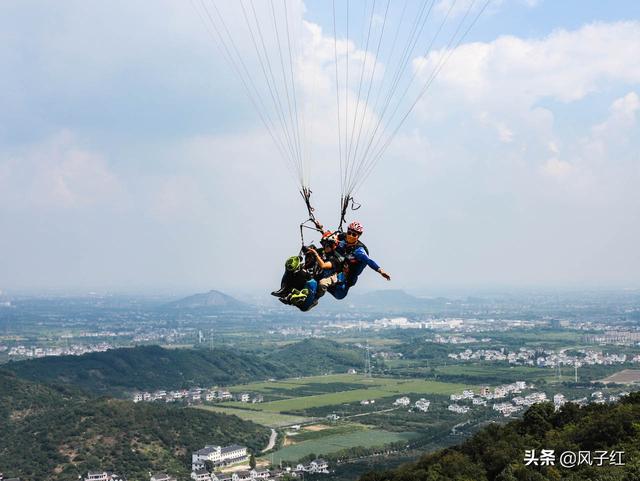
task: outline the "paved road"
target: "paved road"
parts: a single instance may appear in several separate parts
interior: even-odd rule
[[[277,433],[272,427],[269,442],[266,448],[262,450],[263,453],[272,449],[275,445],[275,444],[277,437]]]

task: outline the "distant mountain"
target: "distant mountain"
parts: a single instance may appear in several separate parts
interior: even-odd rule
[[[242,444],[257,452],[267,446],[269,429],[235,417],[196,409],[188,409],[156,403],[140,403],[79,395],[61,386],[47,386],[18,379],[13,374],[0,370],[0,470],[7,477],[75,481],[91,470],[111,470],[135,480],[148,479],[148,473],[162,471],[172,474],[179,479],[189,479],[191,452],[208,444]]]
[[[177,301],[166,304],[164,307],[176,309],[193,309],[214,308],[237,309],[246,310],[252,307],[248,304],[244,303],[228,295],[216,290],[212,290],[205,293],[200,293],[189,296]]]
[[[387,290],[379,290],[361,294],[356,292],[351,293],[347,299],[353,305],[360,308],[372,308],[396,310],[409,310],[427,307],[434,307],[446,305],[447,299],[441,298],[420,298],[398,289],[389,289]]]
[[[57,356],[9,363],[4,367],[22,378],[34,381],[73,385],[95,393],[121,394],[138,390],[175,389],[193,386],[229,385],[274,377],[284,377],[319,374],[329,372],[344,372],[353,367],[358,368],[364,363],[361,350],[322,339],[310,339],[261,353],[240,351],[226,348],[207,349],[164,349],[158,346],[143,346],[117,349],[78,356]]]

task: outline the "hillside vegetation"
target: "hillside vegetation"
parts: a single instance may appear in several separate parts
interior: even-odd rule
[[[147,480],[149,471],[166,471],[187,480],[189,476],[191,452],[208,444],[244,444],[256,452],[266,447],[270,433],[268,429],[232,416],[159,404],[139,403],[103,398],[94,398],[81,395],[66,388],[46,386],[18,379],[11,373],[0,371],[0,471],[9,477],[14,476],[31,479],[77,480],[79,475],[85,475],[88,470],[107,469],[126,475],[129,480]]]
[[[634,481],[640,479],[640,393],[633,393],[614,405],[600,405],[592,404],[580,409],[575,404],[568,404],[556,413],[552,404],[546,403],[534,405],[524,414],[523,418],[503,426],[491,424],[460,445],[426,455],[417,461],[394,470],[368,473],[360,481],[577,481]],[[602,467],[585,464],[571,468],[560,467],[559,456],[564,451],[590,451],[594,457],[597,451],[624,451],[622,458],[625,466],[612,466],[607,456]],[[539,455],[542,449],[554,450],[556,458],[554,466],[525,466],[525,450],[533,450]]]
[[[265,353],[251,353],[228,349],[164,349],[158,346],[144,346],[118,349],[79,356],[61,356],[9,363],[4,367],[22,378],[34,381],[74,385],[98,393],[112,394],[137,390],[176,389],[192,386],[228,385],[275,377],[285,377],[318,374],[330,371],[343,372],[352,367],[359,368],[363,362],[362,350],[346,347],[333,341],[314,339],[309,339]]]

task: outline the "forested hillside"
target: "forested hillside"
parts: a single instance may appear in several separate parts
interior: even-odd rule
[[[192,386],[228,385],[268,378],[318,374],[326,372],[343,372],[352,367],[360,367],[363,362],[362,351],[327,340],[311,339],[285,346],[276,350],[262,353],[245,352],[229,349],[164,349],[158,346],[144,346],[118,349],[79,356],[68,356],[50,357],[7,364],[5,368],[28,380],[74,385],[93,392],[112,395],[134,390],[177,389]]]
[[[367,473],[360,481],[577,481],[640,481],[640,393],[634,393],[613,405],[602,405],[592,404],[580,409],[575,404],[568,404],[556,413],[551,403],[537,404],[530,408],[521,419],[502,426],[494,424],[483,429],[463,444],[426,455],[416,462],[391,471]],[[587,451],[592,455],[592,466],[587,463],[570,468],[561,466],[559,456],[566,451],[574,452]],[[555,465],[525,465],[525,451],[534,449],[538,458],[542,449],[555,450]],[[594,461],[598,451],[624,451],[621,459],[623,466],[611,465],[608,453],[601,467]]]
[[[85,475],[88,470],[109,469],[126,475],[129,480],[147,480],[149,471],[166,471],[186,480],[189,476],[191,452],[208,444],[222,444],[241,443],[257,452],[266,446],[269,436],[269,429],[231,416],[158,404],[140,403],[79,395],[66,388],[50,387],[18,379],[11,373],[0,371],[0,471],[7,477],[17,476],[28,479],[77,480],[79,475]]]

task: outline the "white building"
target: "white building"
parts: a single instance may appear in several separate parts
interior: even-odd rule
[[[448,406],[448,410],[456,413],[463,414],[468,412],[470,408],[467,406],[462,406],[455,404],[453,404]]]
[[[564,395],[560,393],[553,395],[553,401],[555,409],[557,410],[561,407],[566,403],[566,399]]]
[[[83,481],[120,481],[121,477],[115,474],[110,472],[103,471],[101,472],[88,472],[87,477]],[[2,480],[2,476],[0,473],[0,480]]]
[[[165,473],[156,473],[151,476],[150,481],[178,481],[174,478]]]
[[[191,472],[191,478],[195,481],[211,481],[211,477],[209,473],[206,469],[197,469]]]
[[[227,464],[245,461],[248,459],[247,448],[239,445],[232,445],[224,447],[212,445],[208,445],[202,449],[197,451],[192,454],[192,465],[195,467],[207,461],[217,465]]]
[[[420,411],[423,412],[427,412],[429,408],[431,402],[423,398],[422,398],[415,402],[415,408]]]
[[[410,403],[411,402],[409,397],[405,396],[395,400],[393,404],[397,406],[408,406]]]

